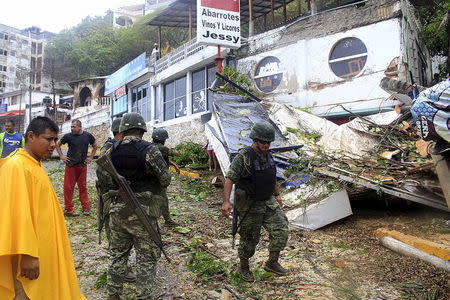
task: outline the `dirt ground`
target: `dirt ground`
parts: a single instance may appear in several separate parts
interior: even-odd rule
[[[450,275],[420,260],[403,256],[382,247],[374,236],[374,230],[383,227],[450,245],[450,215],[428,207],[416,205],[393,205],[386,207],[385,201],[369,198],[352,203],[353,215],[314,232],[290,230],[288,246],[282,253],[282,264],[290,270],[290,276],[278,277],[264,271],[262,267],[267,257],[268,237],[265,233],[250,264],[257,279],[255,283],[244,283],[236,273],[237,263],[237,250],[231,247],[231,221],[222,217],[220,211],[222,190],[208,185],[212,173],[204,172],[202,179],[196,181],[175,174],[168,192],[170,201],[171,215],[181,225],[174,230],[161,226],[167,251],[172,261],[171,265],[162,257],[159,262],[156,281],[159,287],[159,299],[221,299],[222,288],[236,293],[233,299],[450,299]],[[66,219],[78,275],[82,291],[88,299],[106,299],[106,272],[108,261],[107,244],[104,234],[99,245],[95,212],[94,164],[89,171],[89,195],[93,208],[93,215]],[[62,186],[64,170],[58,161],[49,161],[45,164],[62,203]],[[133,284],[125,284],[123,299],[133,299],[134,289]],[[76,209],[81,209],[79,201],[75,199]]]

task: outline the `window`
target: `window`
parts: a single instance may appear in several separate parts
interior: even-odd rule
[[[36,84],[40,84],[41,82],[41,72],[38,72],[36,75]]]
[[[155,114],[154,116],[155,120],[160,120],[162,116],[161,117],[160,106],[160,90],[158,86],[155,86],[153,87],[154,91],[155,102],[154,104],[155,110]]]
[[[216,74],[217,69],[217,65],[216,64],[212,64],[206,67],[207,75],[207,87],[210,87],[216,78],[215,74]],[[212,97],[212,92],[209,90],[207,90],[208,108],[209,111],[212,107],[212,102],[213,104]]]
[[[186,108],[187,110],[186,95],[186,76],[183,77],[176,80],[175,81],[175,116],[176,118],[184,116],[186,116],[187,113]]]
[[[335,44],[330,54],[329,60],[329,64],[331,69],[335,75],[341,78],[348,79],[353,78],[362,72],[367,60],[367,49],[363,42],[360,39],[352,37],[341,40]]]
[[[146,122],[150,121],[151,119],[151,114],[150,97],[147,97],[148,93],[147,94],[148,85],[146,84],[133,88],[132,89],[132,111],[140,113]]]
[[[207,109],[207,105],[206,82],[206,71],[204,67],[202,69],[192,72],[192,113],[196,113],[208,110]]]
[[[209,110],[212,106],[211,95],[211,91],[208,90],[208,87],[211,86],[215,79],[215,75],[217,68],[216,64],[212,64],[200,69],[192,72],[192,113],[196,113]]]
[[[164,115],[164,120],[168,120],[173,119],[175,115],[174,111],[174,101],[175,103],[174,94],[174,90],[175,82],[171,82],[164,85],[164,101],[163,105]]]
[[[0,55],[8,56],[7,55],[8,52],[6,51],[8,50],[0,49]]]
[[[187,112],[186,91],[186,76],[184,76],[164,85],[164,101],[163,105],[164,113],[164,120],[168,120],[179,117],[186,116]]]
[[[123,86],[115,90],[113,95],[113,99],[111,103],[112,109],[112,116],[119,116],[123,115],[123,113],[127,112],[128,108],[128,98],[126,86]]]
[[[36,54],[37,52],[37,46],[35,42],[32,42],[31,47],[31,52],[32,54]]]
[[[7,71],[7,67],[5,66],[0,65],[0,71],[6,72]]]
[[[15,50],[11,50],[10,55],[14,57],[16,56],[16,51]]]
[[[43,46],[42,48],[42,43],[40,43],[36,46],[38,46],[37,53],[38,54],[42,54]]]
[[[4,33],[0,33],[0,39],[8,40],[8,34]]]
[[[36,67],[36,58],[32,57],[31,56],[30,67],[33,71]]]
[[[39,70],[43,69],[42,68],[42,57],[38,57],[37,59],[36,68]]]

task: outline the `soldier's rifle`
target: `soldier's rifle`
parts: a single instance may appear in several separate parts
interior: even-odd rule
[[[97,159],[97,164],[110,174],[118,186],[119,188],[118,193],[120,198],[124,200],[127,206],[131,208],[141,222],[147,232],[149,233],[150,237],[161,250],[168,262],[172,262],[171,261],[164,249],[164,245],[162,241],[159,232],[151,224],[149,217],[140,204],[134,193],[131,188],[126,179],[118,173],[113,164],[109,156],[110,155],[104,155]]]
[[[103,215],[104,205],[101,192],[97,181],[96,183],[96,187],[98,196],[97,203],[97,228],[99,236],[98,237],[98,241],[100,245],[101,243],[101,234],[105,221],[105,216]]]

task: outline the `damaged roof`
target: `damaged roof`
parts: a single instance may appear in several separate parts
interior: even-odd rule
[[[197,12],[196,0],[177,0],[171,4],[161,12],[147,22],[146,25],[158,26],[189,28],[189,10],[191,10],[192,24],[195,28]],[[253,0],[253,19],[255,19],[271,12],[271,0]],[[245,24],[249,22],[249,0],[240,0],[241,10],[241,23]],[[295,0],[273,0],[274,10],[275,10],[283,6],[283,3],[287,4]]]

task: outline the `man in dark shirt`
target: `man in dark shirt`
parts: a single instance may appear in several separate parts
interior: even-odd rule
[[[65,134],[57,144],[56,149],[60,157],[60,159],[66,163],[64,181],[64,190],[65,212],[66,216],[78,216],[74,211],[73,198],[74,189],[76,184],[78,185],[79,195],[80,202],[81,202],[84,215],[89,215],[90,206],[89,204],[86,179],[87,181],[87,164],[91,162],[93,159],[97,149],[95,138],[90,133],[83,131],[81,121],[75,119],[71,124],[71,133]],[[68,144],[68,149],[67,156],[63,154],[60,148],[62,144]],[[88,148],[90,144],[92,147],[92,152],[88,157]]]

